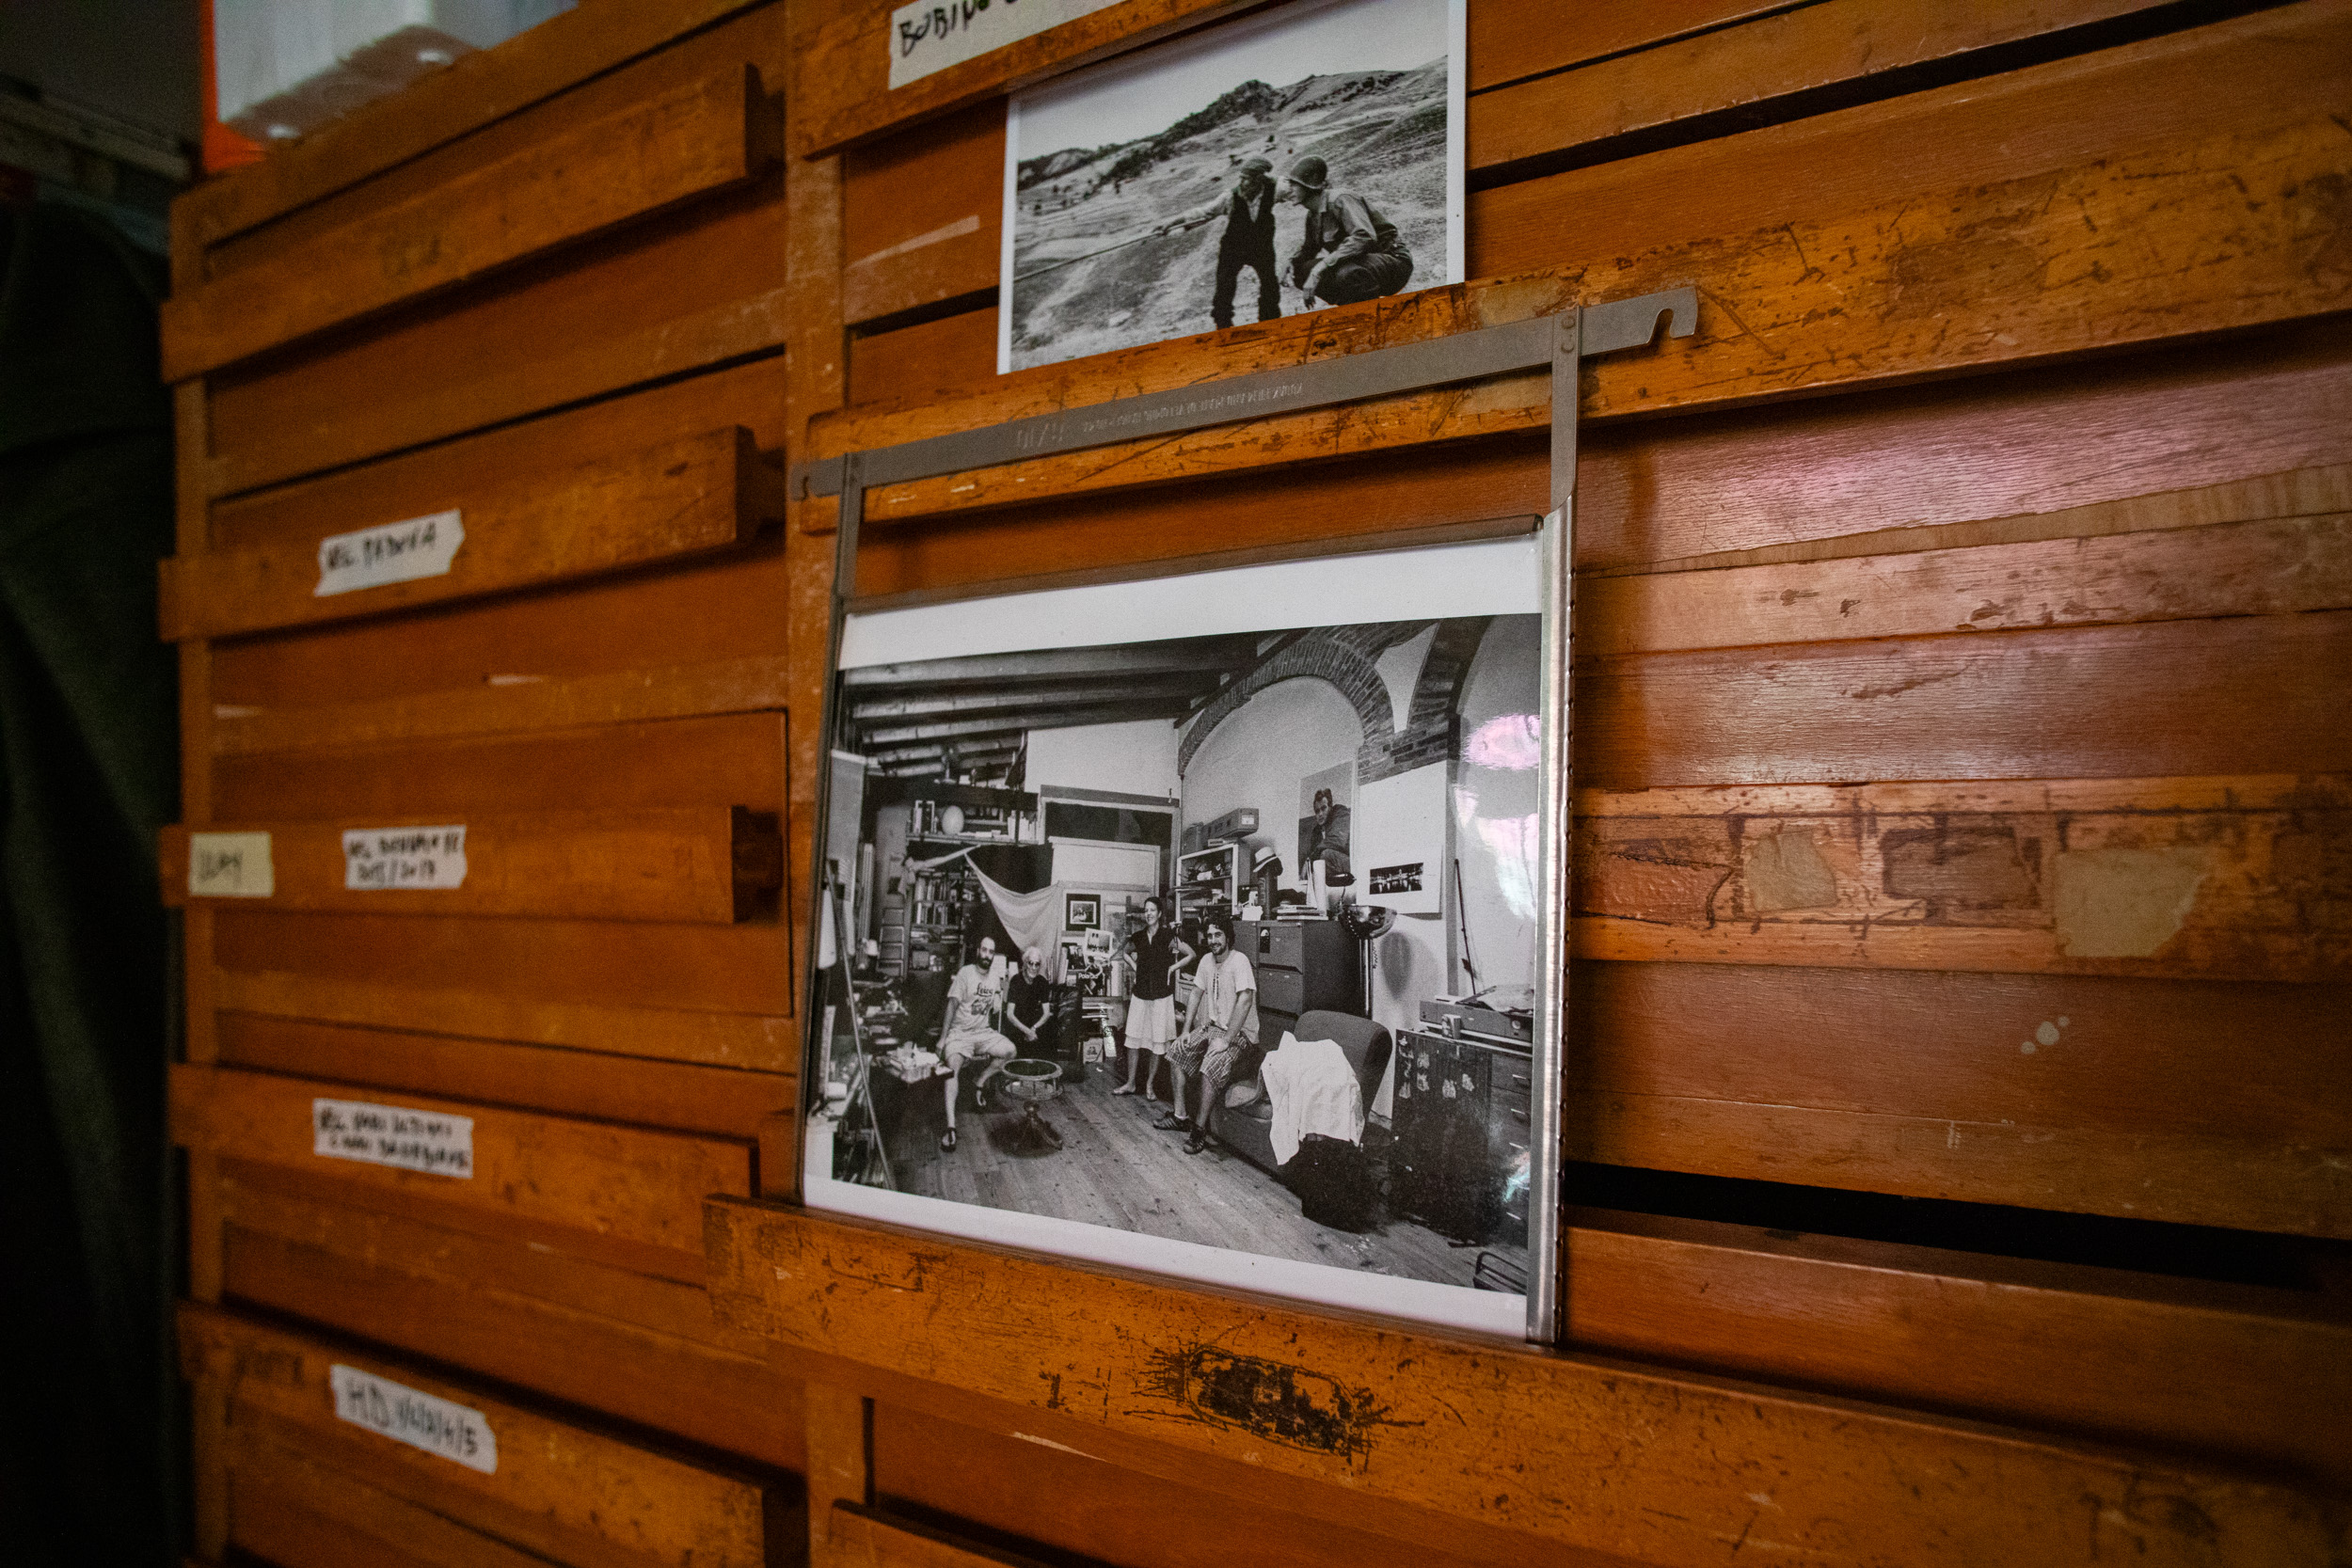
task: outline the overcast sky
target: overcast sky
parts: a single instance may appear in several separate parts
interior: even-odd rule
[[[1450,0],[1328,0],[1280,8],[1267,17],[1209,28],[1200,39],[1152,50],[1026,95],[1020,100],[1018,155],[1030,158],[1073,147],[1095,147],[1150,136],[1252,77],[1280,88],[1308,75],[1420,68],[1446,55]]]

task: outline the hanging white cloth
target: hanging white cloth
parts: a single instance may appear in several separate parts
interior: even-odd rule
[[[1353,1065],[1338,1042],[1327,1039],[1300,1041],[1286,1031],[1279,1048],[1263,1058],[1259,1076],[1267,1092],[1272,1115],[1269,1135],[1277,1164],[1287,1164],[1296,1153],[1302,1138],[1311,1132],[1359,1145],[1365,1122],[1361,1094]]]
[[[1017,963],[1020,953],[1034,945],[1041,952],[1044,975],[1056,984],[1061,981],[1062,958],[1059,942],[1063,927],[1063,898],[1068,889],[1058,882],[1033,893],[1015,893],[992,879],[975,864],[972,868],[995,914],[1016,944],[1016,952],[1009,956]]]

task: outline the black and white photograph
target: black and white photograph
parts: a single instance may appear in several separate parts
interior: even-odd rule
[[[840,653],[821,899],[806,1192],[811,1206],[1334,1305],[1517,1336],[1525,1328],[1534,1061],[1541,744],[1536,545],[1526,536],[851,613]]]
[[[1014,96],[1009,104],[999,300],[999,373],[1463,280],[1464,0],[1301,0],[1139,52]]]

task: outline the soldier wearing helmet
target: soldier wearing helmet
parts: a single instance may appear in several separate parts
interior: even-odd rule
[[[1311,154],[1294,161],[1283,175],[1282,200],[1304,207],[1306,218],[1301,245],[1290,259],[1291,280],[1310,297],[1330,304],[1344,304],[1396,293],[1403,289],[1412,271],[1412,260],[1395,227],[1360,196],[1330,189],[1326,161]]]

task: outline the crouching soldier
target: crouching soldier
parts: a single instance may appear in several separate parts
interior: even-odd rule
[[[1234,298],[1241,271],[1247,267],[1256,272],[1258,283],[1258,321],[1269,321],[1281,315],[1275,244],[1276,187],[1269,161],[1254,156],[1241,162],[1232,187],[1205,205],[1163,223],[1154,232],[1163,233],[1224,218],[1225,225],[1220,241],[1212,307],[1212,322],[1218,330],[1232,326]]]
[[[1360,196],[1330,190],[1325,160],[1308,155],[1292,163],[1283,179],[1283,200],[1304,207],[1306,218],[1301,244],[1290,261],[1291,279],[1308,297],[1330,304],[1345,304],[1400,293],[1412,273],[1412,260],[1395,227]]]

